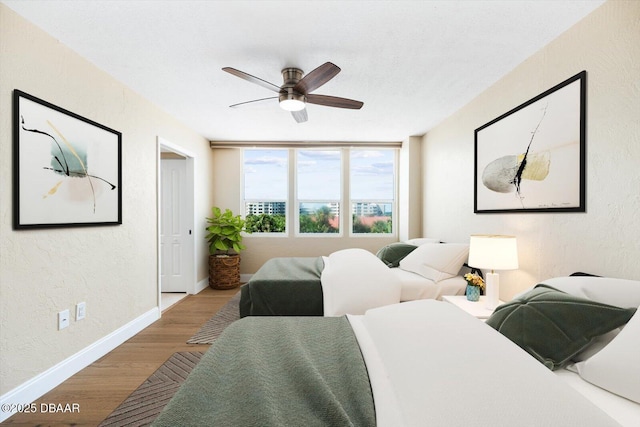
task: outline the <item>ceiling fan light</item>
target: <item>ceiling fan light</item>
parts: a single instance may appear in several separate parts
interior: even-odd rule
[[[296,93],[289,89],[287,93],[281,93],[279,97],[279,104],[281,108],[287,111],[299,111],[305,109],[305,96],[301,94]]]
[[[285,110],[290,111],[299,111],[305,108],[305,103],[302,101],[294,99],[287,99],[280,101],[280,107]]]

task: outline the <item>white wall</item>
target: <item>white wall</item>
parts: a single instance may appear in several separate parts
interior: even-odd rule
[[[546,278],[581,271],[622,278],[637,279],[640,254],[640,94],[640,1],[609,1],[523,63],[463,108],[423,137],[423,170],[425,194],[423,216],[423,233],[458,242],[475,233],[491,233],[514,234],[518,237],[520,270],[501,273],[501,298],[510,298],[519,291]],[[587,213],[537,214],[473,214],[473,196],[474,130],[495,118],[581,71],[587,70],[587,160]]]
[[[398,201],[399,240],[404,241],[413,238],[423,237],[422,232],[422,199],[421,156],[422,138],[417,136],[412,136],[403,142],[399,157],[399,169],[398,178],[399,182]]]
[[[269,259],[275,257],[306,257],[328,255],[335,251],[347,248],[361,248],[374,253],[383,246],[398,240],[394,237],[367,236],[363,237],[350,237],[347,232],[343,236],[319,237],[295,237],[291,232],[287,237],[270,237],[254,235],[246,235],[242,240],[247,249],[242,251],[240,269],[242,274],[253,274]],[[214,155],[214,191],[214,205],[221,207],[222,209],[229,208],[236,214],[241,213],[241,196],[242,150],[234,148],[214,148]]]
[[[198,280],[206,279],[206,242],[204,238],[204,218],[211,204],[211,170],[212,154],[207,141],[27,21],[0,3],[0,352],[0,395],[4,394],[80,351],[158,306],[156,189],[157,159],[156,142],[158,136],[183,147],[196,155],[196,218],[195,240],[203,242],[197,248]],[[13,89],[18,89],[109,127],[122,132],[122,206],[123,224],[119,226],[12,231],[12,162],[11,100]],[[61,331],[57,330],[56,312],[67,308],[72,310],[71,326]],[[74,305],[86,301],[86,320],[75,322],[73,314]]]

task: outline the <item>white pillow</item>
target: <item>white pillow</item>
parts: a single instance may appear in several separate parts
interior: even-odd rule
[[[440,243],[440,240],[432,238],[413,238],[415,239],[410,239],[404,242],[405,243],[410,244],[415,246],[419,246],[425,244],[436,244]]]
[[[617,328],[602,335],[595,337],[588,346],[578,353],[570,359],[574,362],[580,362],[584,361],[588,359],[608,345],[620,332],[623,328]]]
[[[572,276],[570,277],[558,277],[545,280],[540,282],[572,295],[579,297],[587,298],[602,303],[627,308],[640,306],[640,281],[605,277],[579,276]]]
[[[399,268],[418,274],[435,282],[438,282],[456,276],[464,263],[468,260],[469,244],[455,243],[444,243],[442,244],[426,244],[419,246],[400,261]]]
[[[580,376],[587,381],[604,389],[640,404],[640,310],[638,310],[628,323],[608,345],[588,359],[575,365]]]

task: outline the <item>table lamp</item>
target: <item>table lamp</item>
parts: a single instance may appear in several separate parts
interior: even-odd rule
[[[518,264],[517,245],[515,236],[497,235],[471,235],[468,262],[469,266],[481,269],[488,269],[492,271],[486,274],[486,284],[485,301],[487,309],[494,309],[498,305],[499,297],[499,275],[493,270],[512,270],[518,268]]]

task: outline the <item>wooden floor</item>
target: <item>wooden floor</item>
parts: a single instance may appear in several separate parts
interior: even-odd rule
[[[216,290],[208,288],[198,294],[188,296],[165,311],[160,319],[123,344],[72,377],[36,401],[37,408],[41,408],[41,403],[68,404],[78,403],[80,413],[53,413],[15,414],[1,425],[22,426],[96,426],[102,421],[175,352],[184,351],[207,351],[208,345],[190,345],[185,342],[240,289]]]

